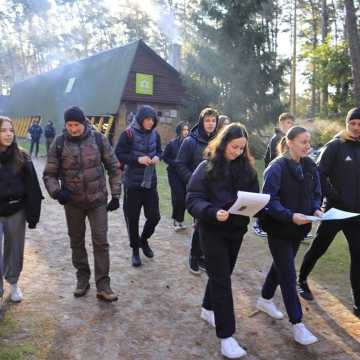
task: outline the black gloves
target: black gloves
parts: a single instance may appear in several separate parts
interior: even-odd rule
[[[107,207],[107,211],[113,211],[119,208],[120,204],[119,203],[119,198],[115,197],[112,197],[111,201],[108,203]]]
[[[56,193],[57,194],[53,197],[62,205],[64,205],[70,201],[71,193],[70,191],[66,189],[63,189]]]
[[[35,229],[37,224],[33,222],[29,222],[28,224],[28,228],[31,229]]]

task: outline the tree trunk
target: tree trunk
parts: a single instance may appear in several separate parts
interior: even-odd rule
[[[290,92],[290,109],[291,113],[295,115],[296,113],[296,72],[297,64],[296,66],[297,48],[297,0],[294,0],[293,33],[293,51],[292,58],[291,71]]]
[[[327,3],[327,0],[322,0],[321,3],[321,16],[322,38],[322,43],[325,43],[328,35],[329,23],[329,15]],[[324,84],[321,90],[321,112],[323,116],[327,117],[328,115],[328,84]]]
[[[353,0],[344,0],[346,12],[346,16],[345,18],[349,45],[351,62],[352,64],[353,86],[354,97],[356,106],[360,106],[360,44],[359,35],[357,27],[357,20],[356,13]]]

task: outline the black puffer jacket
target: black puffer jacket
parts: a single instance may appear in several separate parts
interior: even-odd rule
[[[264,158],[265,168],[269,165],[270,162],[276,158],[278,154],[277,149],[277,147],[280,141],[285,134],[278,128],[274,128],[274,134],[271,139],[267,147],[266,153]]]
[[[202,223],[217,229],[238,230],[246,231],[246,228],[249,222],[249,217],[230,214],[229,220],[220,223],[216,218],[216,212],[221,209],[228,210],[237,198],[237,191],[259,192],[259,185],[256,172],[242,160],[239,168],[235,167],[233,162],[224,167],[224,172],[222,177],[213,180],[208,177],[207,167],[209,163],[206,159],[197,167],[190,179],[187,189],[186,202],[186,206],[191,215]]]
[[[14,158],[15,154],[15,142],[4,152],[0,153],[0,216],[6,217],[14,214],[22,209],[24,209],[26,213],[26,219],[29,224],[35,225],[38,223],[40,216],[42,195],[36,172],[30,158],[26,153],[21,153],[24,157],[24,162],[22,166],[19,170],[16,170],[15,162]]]
[[[323,195],[326,199],[326,203],[327,209],[334,207],[342,210],[359,213],[360,211],[360,141],[353,140],[347,131],[343,131],[332,140],[321,154],[318,166],[319,170]]]

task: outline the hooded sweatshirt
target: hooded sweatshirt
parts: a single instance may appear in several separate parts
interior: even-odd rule
[[[348,131],[344,130],[334,137],[326,146],[320,156],[318,165],[320,176],[323,195],[326,199],[326,208],[335,207],[342,210],[353,212],[360,212],[360,139],[356,139],[352,138]]]
[[[203,124],[204,118],[200,118],[198,123],[192,128],[189,136],[185,138],[181,145],[178,155],[176,159],[176,165],[178,173],[186,185],[190,179],[193,172],[199,164],[203,161],[204,157],[204,152],[210,140],[214,138],[216,134],[216,130],[209,135],[206,132]]]

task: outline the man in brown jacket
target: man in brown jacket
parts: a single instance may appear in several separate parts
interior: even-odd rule
[[[90,269],[85,244],[86,217],[88,218],[91,228],[95,268],[95,278],[98,298],[107,301],[115,301],[118,297],[111,291],[109,272],[110,263],[109,256],[109,245],[107,239],[107,232],[108,224],[107,211],[116,210],[119,206],[119,199],[121,192],[121,174],[120,165],[107,139],[100,133],[92,129],[90,123],[80,108],[76,107],[71,107],[64,112],[65,128],[63,134],[57,137],[50,147],[46,165],[43,176],[44,183],[51,197],[57,200],[60,204],[64,205],[69,237],[72,251],[72,262],[77,271],[77,285],[73,295],[77,297],[84,296],[89,288]],[[104,167],[108,173],[112,199],[107,206],[107,195],[106,180]]]

